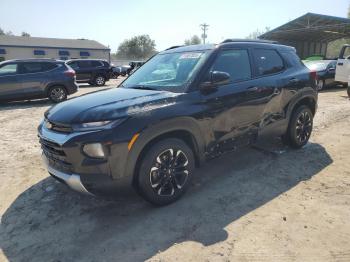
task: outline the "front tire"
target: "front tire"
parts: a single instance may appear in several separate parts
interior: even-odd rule
[[[303,147],[308,141],[311,135],[313,126],[313,115],[309,107],[302,105],[295,110],[292,115],[288,128],[287,133],[282,137],[282,141],[287,145],[293,148],[297,149]]]
[[[144,199],[153,204],[159,206],[167,205],[176,201],[185,193],[190,183],[195,166],[195,162],[193,153],[189,146],[181,140],[172,138],[160,141],[151,147],[146,153],[141,163],[138,173],[138,190],[140,194]]]
[[[65,88],[61,86],[55,86],[50,88],[48,93],[48,97],[52,102],[57,103],[61,102],[67,99],[67,92]]]

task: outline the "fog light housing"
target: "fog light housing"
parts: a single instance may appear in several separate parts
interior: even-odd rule
[[[90,144],[85,144],[83,147],[83,151],[87,156],[95,158],[104,158],[105,156],[105,155],[102,144],[98,143],[92,143]]]

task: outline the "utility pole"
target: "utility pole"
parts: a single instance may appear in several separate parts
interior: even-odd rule
[[[202,24],[200,24],[200,26],[203,32],[202,37],[203,44],[205,44],[205,40],[207,37],[207,33],[206,35],[207,29],[209,26],[208,24],[204,23]]]

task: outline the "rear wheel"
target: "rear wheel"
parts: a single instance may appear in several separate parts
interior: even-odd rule
[[[63,101],[67,99],[67,92],[65,88],[61,86],[54,86],[49,89],[48,96],[51,101],[55,103],[58,103]]]
[[[287,132],[282,138],[283,142],[293,148],[300,148],[305,145],[308,141],[311,135],[313,126],[313,115],[309,107],[303,105],[298,107],[292,115],[288,128]]]
[[[318,91],[323,90],[323,89],[325,85],[325,81],[320,79],[320,80],[317,81],[317,87]]]
[[[94,81],[97,86],[101,86],[105,85],[106,80],[104,76],[98,76],[94,79],[96,80]]]
[[[163,140],[153,145],[145,155],[140,166],[138,176],[138,188],[141,195],[143,197],[152,204],[160,206],[169,204],[180,198],[185,192],[189,186],[193,171],[195,166],[193,152],[186,143],[181,140],[172,138]]]

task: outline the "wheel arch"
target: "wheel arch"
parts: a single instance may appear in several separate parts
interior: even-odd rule
[[[54,87],[63,87],[66,91],[68,95],[68,90],[66,86],[64,84],[60,83],[51,83],[47,85],[45,89],[45,93],[47,97],[49,94],[50,89]]]
[[[194,154],[196,166],[200,166],[204,161],[205,143],[200,129],[193,119],[185,117],[169,120],[168,120],[152,126],[142,131],[129,152],[126,169],[126,175],[132,177],[132,184],[136,185],[138,169],[145,154],[152,146],[158,142],[167,138],[177,138],[185,142],[190,147]]]

